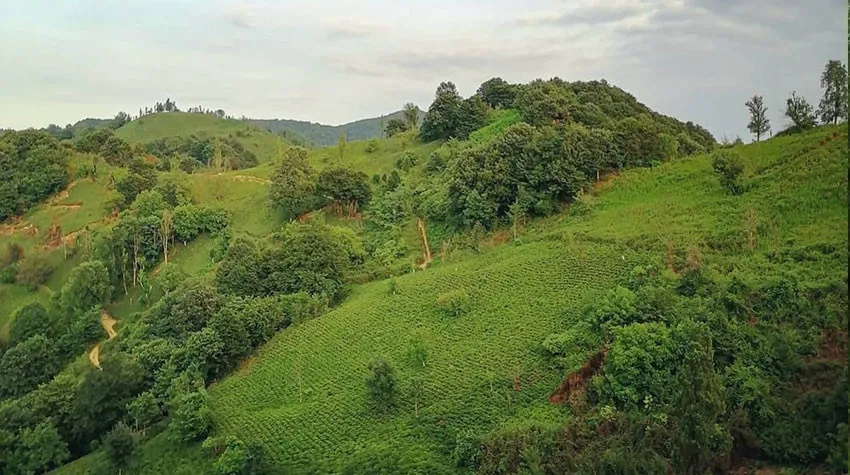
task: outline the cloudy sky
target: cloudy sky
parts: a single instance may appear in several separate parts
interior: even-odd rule
[[[463,96],[472,94],[481,82],[496,75],[515,83],[556,76],[569,80],[608,79],[657,111],[703,124],[718,137],[747,136],[745,100],[754,93],[764,94],[775,131],[786,123],[781,114],[786,96],[794,89],[816,104],[820,94],[819,73],[828,59],[847,59],[847,5],[845,0],[475,0],[384,1],[158,0],[108,2],[104,0],[53,1],[31,0],[4,5],[0,23],[0,127],[20,128],[70,123],[84,117],[110,117],[120,110],[136,113],[140,107],[171,96],[183,108],[194,105],[225,109],[229,114],[263,118],[288,118],[338,124],[393,111],[409,100],[427,109],[439,81],[454,80]]]

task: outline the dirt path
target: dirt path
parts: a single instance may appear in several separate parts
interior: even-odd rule
[[[100,321],[110,340],[116,337],[117,333],[114,328],[115,324],[119,322],[115,319],[104,309],[101,315]],[[99,358],[99,351],[101,343],[98,343],[89,353],[89,359],[96,368],[100,369]]]
[[[249,182],[267,185],[271,183],[270,179],[266,179],[258,177],[245,175],[233,175],[229,177],[238,181]]]
[[[419,268],[424,270],[432,261],[432,256],[428,241],[424,222],[422,218],[417,217],[417,227],[423,243],[423,261],[420,265]]]

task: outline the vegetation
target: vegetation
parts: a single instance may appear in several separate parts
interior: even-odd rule
[[[755,144],[718,147],[706,129],[655,113],[627,93],[603,81],[569,83],[557,78],[516,86],[494,77],[465,99],[450,82],[442,83],[420,126],[417,106],[406,104],[392,138],[357,141],[344,131],[335,146],[310,151],[201,107],[180,113],[171,98],[133,117],[119,113],[110,125],[67,138],[70,148],[46,132],[25,132],[68,155],[61,171],[74,179],[60,195],[43,196],[0,232],[0,470],[4,473],[166,473],[700,473],[745,470],[750,463],[813,472],[845,473],[847,456],[847,249],[846,126],[829,125],[759,141],[767,123],[758,121]],[[256,155],[257,165],[235,170],[239,147]],[[763,100],[751,99],[753,113],[764,115]]]

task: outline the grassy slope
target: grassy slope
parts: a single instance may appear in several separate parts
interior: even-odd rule
[[[181,112],[170,112],[150,115],[127,123],[116,131],[116,135],[132,143],[143,143],[171,136],[188,136],[194,134],[201,136],[217,136],[221,137],[230,136],[240,141],[245,149],[255,153],[260,163],[270,161],[276,154],[278,138],[272,134],[241,121],[230,119],[220,119],[211,115],[203,114],[192,114]]]
[[[389,297],[385,281],[358,286],[344,304],[323,317],[280,333],[239,371],[211,388],[214,416],[220,434],[235,434],[262,445],[277,467],[309,472],[334,472],[360,450],[401,454],[411,469],[429,464],[450,471],[450,455],[440,450],[461,428],[482,432],[516,421],[532,419],[563,424],[569,413],[551,407],[545,399],[562,375],[548,368],[534,350],[546,334],[565,328],[582,303],[641,261],[661,262],[669,242],[676,248],[699,247],[708,259],[729,260],[736,266],[770,265],[762,255],[792,245],[830,245],[840,252],[800,266],[815,275],[846,275],[847,183],[846,128],[826,127],[801,136],[782,138],[739,148],[745,159],[747,192],[738,198],[724,195],[705,156],[664,165],[655,169],[626,171],[602,191],[557,218],[542,221],[527,229],[527,244],[500,247],[454,264],[438,264],[427,271],[398,278],[398,293]],[[398,410],[384,418],[365,411],[363,381],[368,361],[379,355],[390,359],[398,369],[403,392],[410,371],[403,356],[411,341],[423,340],[430,351],[425,371],[427,400],[418,421],[409,401],[401,400]],[[464,288],[472,298],[473,311],[455,320],[440,315],[434,303],[441,292]],[[141,449],[141,463],[152,462],[182,470],[193,462],[161,449],[163,434]],[[753,253],[746,247],[747,210],[753,209],[759,237]]]

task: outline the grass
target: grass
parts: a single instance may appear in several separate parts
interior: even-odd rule
[[[364,173],[370,177],[374,174],[389,174],[402,154],[409,151],[418,157],[418,163],[423,163],[428,159],[429,155],[441,145],[441,140],[427,143],[420,143],[413,132],[406,132],[387,139],[374,141],[377,145],[376,151],[368,152],[366,150],[371,140],[356,141],[348,143],[341,159],[338,147],[333,146],[311,151],[308,158],[311,165],[319,171],[334,166],[345,166]]]
[[[167,137],[196,135],[210,137],[232,137],[238,140],[246,150],[253,152],[261,163],[270,161],[275,157],[278,143],[278,137],[268,132],[257,128],[244,122],[231,119],[222,119],[206,114],[191,114],[183,112],[169,112],[150,115],[127,123],[116,131],[116,135],[132,143],[144,143]]]

